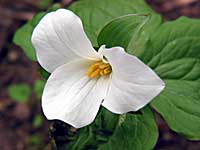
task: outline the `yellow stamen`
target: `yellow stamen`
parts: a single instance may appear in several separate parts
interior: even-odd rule
[[[96,62],[95,64],[91,65],[86,74],[88,77],[93,78],[94,78],[105,75],[109,75],[112,71],[112,69],[109,63],[105,63],[101,61]]]
[[[103,71],[105,75],[110,74],[112,70],[111,69],[110,67],[107,68],[103,70]]]
[[[92,73],[90,76],[92,78],[97,78],[95,77],[99,76],[99,74],[101,70],[99,68],[97,69],[93,72]]]
[[[97,65],[98,66],[104,64],[102,61],[99,61],[97,62],[93,65]]]
[[[101,68],[99,69],[103,69],[110,66],[108,63],[104,63],[99,66]]]
[[[87,72],[87,76],[90,76],[94,71],[95,70],[99,67],[97,66],[95,64],[91,66]]]
[[[104,74],[104,70],[101,70],[100,73],[101,76],[105,75]]]

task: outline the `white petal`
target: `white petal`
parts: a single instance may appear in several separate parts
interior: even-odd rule
[[[43,92],[42,101],[42,105],[43,111],[47,118],[51,120],[52,119],[58,119],[63,121],[77,128],[85,126],[89,124],[93,121],[106,94],[108,86],[108,78],[91,79],[86,76],[86,72],[91,64],[91,62],[72,62],[74,63],[64,65],[55,70],[51,75],[47,82]]]
[[[123,48],[119,47],[113,47],[115,48],[108,49],[104,48],[99,52],[105,56],[112,67],[112,75],[111,84],[109,88],[108,94],[104,100],[103,104],[102,105],[111,111],[115,113],[121,114],[124,113],[131,111],[136,111],[141,108],[145,106],[148,103],[164,89],[164,82],[146,65],[142,62],[136,57],[128,54],[125,52]]]
[[[98,59],[99,57],[97,53],[93,48],[83,29],[82,23],[79,17],[72,12],[64,9],[60,9],[55,12],[51,12],[44,16],[34,30],[32,36],[32,43],[35,48],[39,63],[44,67],[47,71],[52,72],[58,67],[64,64],[79,58]]]

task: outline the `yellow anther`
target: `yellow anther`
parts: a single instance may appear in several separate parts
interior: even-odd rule
[[[99,69],[103,69],[110,66],[108,63],[104,63],[99,66],[101,68]]]
[[[101,70],[99,68],[97,69],[93,72],[92,73],[90,76],[92,78],[97,78],[95,77],[99,76],[99,74]]]
[[[94,64],[94,65],[91,66],[87,72],[87,76],[90,76],[94,71],[95,70],[99,67],[98,66]]]
[[[112,70],[110,69],[112,68],[108,67],[107,68],[103,70],[103,71],[105,75],[110,74]]]
[[[105,63],[101,62],[103,61],[99,61],[94,64],[91,66],[99,66]]]
[[[104,70],[101,70],[100,73],[101,76],[105,75],[104,74]]]
[[[112,69],[110,65],[110,64],[102,62],[103,61],[99,61],[95,63],[96,64],[91,65],[89,69],[88,70],[86,75],[91,78],[94,78],[105,75],[109,75],[112,71]]]

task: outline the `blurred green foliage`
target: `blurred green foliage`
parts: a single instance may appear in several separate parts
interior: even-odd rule
[[[41,98],[44,87],[45,83],[43,80],[36,80],[34,84],[34,91],[37,97],[37,99],[40,99]]]
[[[49,7],[53,2],[53,0],[39,0],[39,6],[41,9],[45,9]]]
[[[36,114],[38,115],[35,115],[33,122],[33,127],[35,128],[39,128],[42,124],[43,120],[41,114]]]
[[[29,144],[32,145],[36,145],[40,144],[41,140],[41,136],[37,135],[32,135],[29,139]]]
[[[31,89],[29,85],[27,84],[13,84],[12,86],[11,84],[8,88],[8,93],[11,98],[15,101],[18,102],[23,103],[28,101],[29,97],[31,94]]]

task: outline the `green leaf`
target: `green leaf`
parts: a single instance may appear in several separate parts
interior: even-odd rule
[[[161,24],[161,22],[155,23],[150,19],[142,26],[134,26],[133,19],[127,17],[125,22],[122,17],[113,21],[106,26],[99,35],[98,42],[100,43],[104,40],[100,37],[109,37],[110,34],[115,35],[107,44],[109,46],[117,46],[117,42],[126,49],[128,53],[138,56],[142,61],[156,71],[159,76],[163,79],[166,84],[166,88],[150,105],[161,114],[167,122],[170,128],[189,139],[196,140],[200,139],[200,90],[199,92],[200,86],[200,20],[190,19],[183,17],[175,21],[168,22]],[[119,38],[120,36],[126,39],[127,43],[124,42]],[[123,28],[121,27],[127,28],[122,30],[117,30],[114,28]],[[131,25],[134,29],[130,30]],[[140,24],[144,24],[142,20]],[[131,36],[126,33],[131,33]]]
[[[14,85],[10,85],[8,88],[8,93],[10,97],[14,100],[18,102],[24,103],[25,101],[26,103],[31,93],[31,87],[30,89],[29,85],[25,84],[12,84]]]
[[[178,81],[180,80],[175,81],[168,79],[169,80],[164,80],[166,84],[166,88],[163,93],[152,102],[152,107],[154,107],[164,118],[167,122],[169,124],[170,128],[189,139],[194,140],[199,140],[200,138],[200,112],[199,108],[200,104],[199,99],[199,94],[200,84],[199,82],[195,83],[188,81]]]
[[[139,52],[135,51],[134,54],[136,53],[136,54],[140,55],[141,59],[146,63],[150,63],[156,55],[161,52],[166,45],[171,42],[172,42],[177,39],[187,37],[200,37],[199,24],[200,21],[196,19],[191,19],[184,17],[182,17],[174,21],[167,22],[161,25],[156,30],[151,36],[151,38],[146,44],[146,45],[148,48],[148,50],[142,50]],[[186,43],[182,46],[188,46],[188,44]],[[153,67],[152,64],[149,66]],[[156,56],[157,57],[160,55]]]
[[[142,114],[131,114],[121,115],[119,118],[118,126],[115,128],[115,132],[113,134],[109,139],[109,141],[105,144],[99,147],[100,150],[113,150],[113,149],[117,150],[121,150],[125,148],[128,149],[144,150],[148,150],[153,149],[154,146],[157,141],[158,133],[156,124],[154,120],[154,116],[152,114],[151,110],[147,107],[141,110]]]
[[[150,34],[161,24],[162,20],[160,16],[161,15],[141,14],[130,14],[128,15],[122,16],[115,19],[108,23],[101,31],[98,37],[98,41],[99,45],[104,45],[104,44],[108,47],[120,46],[126,48],[124,49],[130,53],[132,53],[133,50],[141,48],[146,42],[149,38]]]
[[[162,115],[172,129],[177,132],[189,139],[196,140],[200,140],[200,89],[200,24],[200,20],[188,19],[184,17],[176,21],[164,24],[159,29],[152,38],[151,48],[149,47],[151,54],[148,52],[143,54],[144,61],[148,61],[148,63],[164,80],[166,84],[166,88],[163,93],[152,102],[152,106]],[[152,42],[156,40],[158,42]]]
[[[70,9],[80,16],[83,22],[84,26],[84,28],[94,47],[98,47],[97,38],[98,35],[100,31],[107,23],[113,19],[123,15],[131,14],[136,13],[144,14],[149,13],[154,13],[152,9],[143,1],[145,0],[100,0],[102,1],[96,0],[81,0],[76,2],[75,2],[68,8]]]
[[[44,87],[45,83],[43,80],[36,80],[34,84],[34,91],[38,99],[40,99],[41,98]]]
[[[153,115],[151,111],[148,107],[141,110],[141,114],[132,114],[116,115],[103,108],[102,108],[95,121],[92,125],[81,129],[77,137],[69,144],[65,145],[64,149],[70,149],[74,150],[79,149],[88,149],[111,150],[120,150],[125,148],[128,149],[144,150],[148,150],[153,148],[157,140],[158,134],[157,127]]]
[[[113,21],[110,22],[103,28],[98,37],[98,44],[100,45],[104,45],[104,44],[108,47],[120,46],[127,47],[133,35],[141,29],[144,24],[148,21],[149,17],[145,15],[133,14],[129,14],[131,15],[126,15],[113,20]],[[127,33],[126,36],[122,36],[126,34],[124,33]],[[113,37],[115,37],[114,39],[113,41]],[[120,23],[120,27],[119,25]]]

